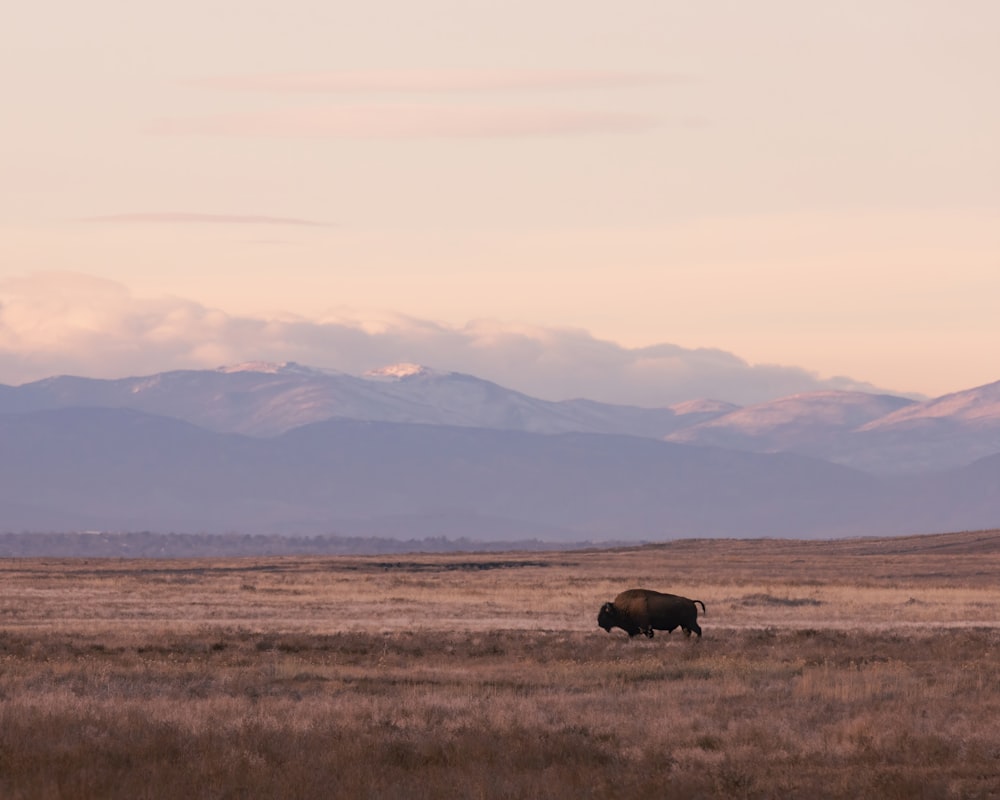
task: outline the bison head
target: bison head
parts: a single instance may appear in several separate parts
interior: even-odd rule
[[[617,610],[612,602],[606,602],[601,608],[599,612],[597,621],[599,626],[610,633],[611,628],[617,624],[618,616]]]

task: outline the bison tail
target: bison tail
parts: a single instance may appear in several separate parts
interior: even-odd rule
[[[705,605],[702,601],[698,600],[693,600],[692,602],[696,603],[701,605],[703,614],[704,613],[708,613],[707,612]]]

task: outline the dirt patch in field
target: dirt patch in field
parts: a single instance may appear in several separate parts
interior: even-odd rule
[[[823,604],[821,600],[810,598],[777,597],[766,593],[748,595],[740,601],[743,606],[783,606],[788,607],[819,606]]]

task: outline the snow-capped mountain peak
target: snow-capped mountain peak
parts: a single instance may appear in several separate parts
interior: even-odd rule
[[[215,371],[226,374],[230,374],[244,372],[248,372],[270,374],[277,374],[285,370],[293,362],[277,362],[255,361],[250,361],[232,365],[226,365],[218,367]]]
[[[422,365],[406,362],[402,362],[393,364],[370,370],[364,373],[364,377],[369,378],[378,378],[401,379],[417,376],[434,374],[434,371]]]
[[[668,407],[679,416],[702,414],[708,416],[719,416],[740,409],[738,405],[712,399],[704,398],[676,403]]]
[[[215,372],[224,374],[251,373],[277,375],[309,375],[338,374],[334,370],[320,370],[305,366],[293,361],[281,362],[249,361],[231,365],[226,365],[216,368]]]

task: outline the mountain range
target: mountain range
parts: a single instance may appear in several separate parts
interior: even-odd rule
[[[61,376],[19,386],[0,386],[0,531],[135,530],[352,535],[567,541],[631,541],[694,536],[835,536],[915,533],[990,527],[1000,525],[1000,382],[927,401],[858,392],[825,392],[797,395],[745,408],[703,399],[657,409],[606,404],[580,399],[552,403],[473,377],[403,363],[358,376],[291,364],[253,363],[211,370],[178,371],[114,380]]]

